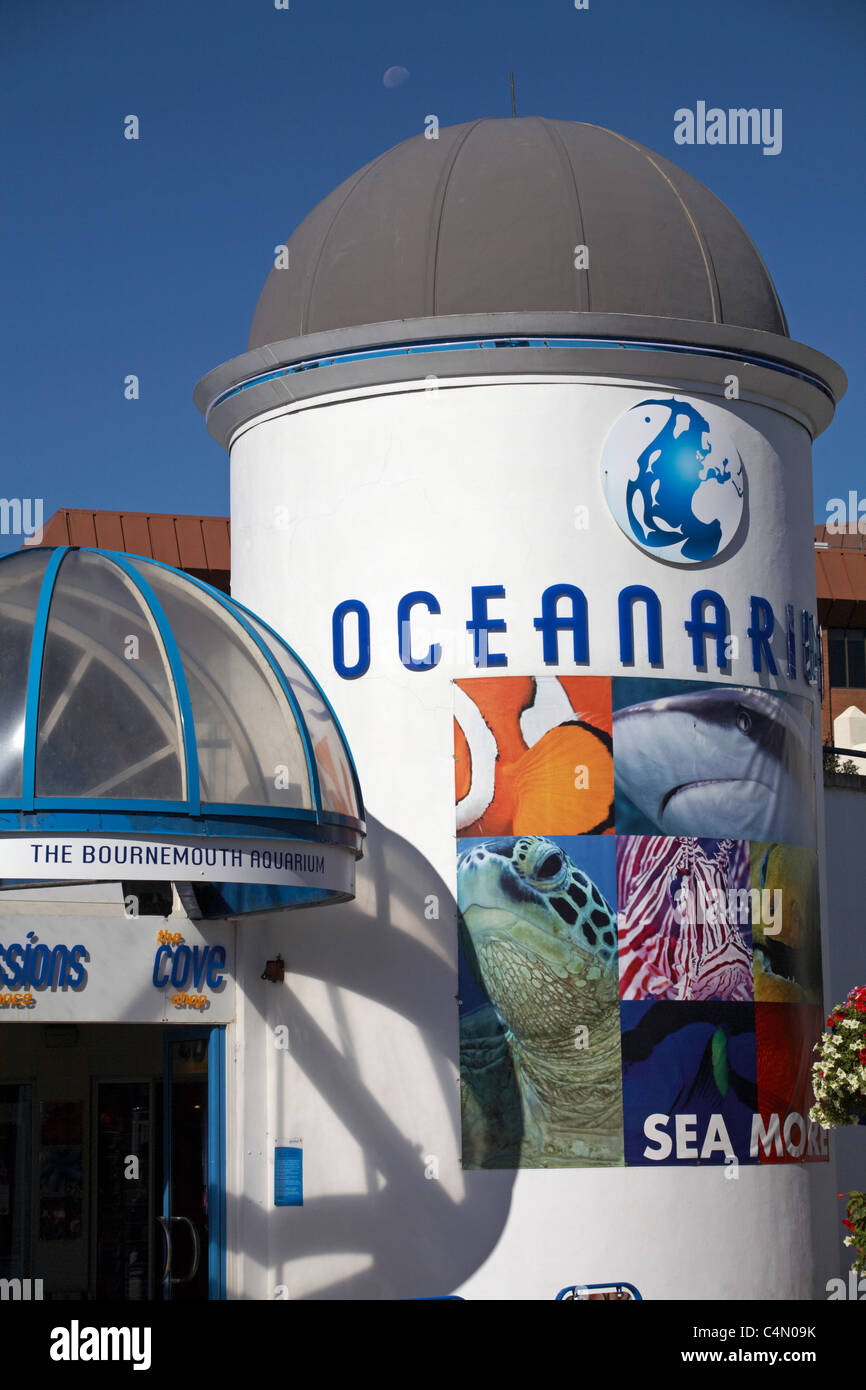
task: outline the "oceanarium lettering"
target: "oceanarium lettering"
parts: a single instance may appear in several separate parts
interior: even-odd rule
[[[792,680],[800,673],[808,684],[818,683],[821,657],[814,615],[804,608],[797,613],[793,604],[786,604],[784,614],[777,614],[767,598],[751,594],[746,618],[752,670],[772,675],[785,674]],[[540,614],[533,621],[539,637],[541,659],[545,665],[573,664],[580,667],[590,664],[588,600],[581,589],[570,583],[558,583],[545,588],[540,599]],[[707,671],[709,641],[713,661],[721,672],[729,672],[731,658],[737,654],[737,638],[731,634],[729,609],[721,593],[704,587],[693,592],[683,626],[690,640],[692,662],[697,673]],[[508,665],[507,651],[502,649],[508,627],[502,608],[491,607],[508,599],[503,584],[472,586],[466,631],[469,636],[473,665],[485,668],[502,668]],[[635,660],[635,608],[641,610],[650,665],[663,668],[662,609],[659,595],[647,585],[629,584],[618,593],[617,606],[620,664],[629,668]],[[369,609],[361,599],[346,599],[335,607],[332,620],[333,665],[343,679],[357,679],[369,670],[371,651],[371,621]],[[442,659],[442,645],[433,642],[419,655],[417,634],[413,629],[417,609],[424,609],[428,617],[441,615],[441,606],[434,593],[418,589],[402,595],[396,609],[396,650],[403,665],[412,672],[432,671]],[[352,660],[346,655],[350,643],[356,654]]]

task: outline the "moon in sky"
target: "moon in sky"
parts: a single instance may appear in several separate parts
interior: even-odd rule
[[[398,65],[390,67],[386,70],[383,76],[383,85],[387,88],[391,88],[401,86],[408,80],[409,74],[408,70],[404,67]]]

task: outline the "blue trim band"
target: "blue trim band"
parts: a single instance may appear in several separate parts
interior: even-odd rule
[[[200,833],[189,830],[192,824],[207,825],[211,817],[245,817],[279,826],[296,822],[308,822],[310,826],[335,824],[365,830],[365,823],[357,818],[330,811],[320,814],[313,809],[271,806],[260,803],[202,803],[198,817],[192,816],[185,802],[104,798],[100,799],[36,797],[32,811],[37,814],[55,811],[91,815],[94,811],[110,818],[122,818],[132,813],[157,819],[176,833]],[[20,799],[4,798],[0,803],[0,816],[5,809],[21,813]]]
[[[163,1035],[162,1104],[163,1135],[162,1140],[162,1174],[163,1180],[162,1215],[167,1225],[171,1214],[171,1058],[170,1046],[174,1036],[173,1031],[166,1031]],[[170,1285],[167,1281],[160,1286],[159,1297],[165,1301],[170,1297]],[[167,1241],[166,1255],[167,1261],[171,1249],[170,1235],[166,1229],[163,1238]]]
[[[0,810],[0,832],[24,835],[28,833],[60,834],[65,833],[155,836],[182,839],[188,837],[246,839],[270,839],[282,841],[296,841],[348,846],[360,852],[365,826],[344,816],[327,823],[317,822],[310,811],[308,821],[287,816],[271,818],[259,808],[234,807],[226,808],[224,817],[214,818],[155,814],[152,810],[138,812],[100,811],[79,803],[77,810],[45,811]]]
[[[481,339],[449,339],[409,342],[393,346],[372,348],[303,359],[255,375],[217,395],[204,412],[206,423],[213,410],[238,394],[262,384],[318,368],[372,360],[447,352],[518,348],[628,350],[667,352],[722,359],[763,367],[802,381],[818,389],[835,404],[832,392],[822,379],[769,357],[720,347],[715,348],[651,340],[587,337],[525,337],[509,335],[504,337]]]
[[[33,806],[36,811],[54,810],[65,811],[99,811],[122,815],[131,812],[159,814],[188,818],[192,815],[186,802],[163,801],[142,799],[61,797],[37,797]],[[269,807],[262,803],[202,803],[198,815],[227,815],[249,811],[260,816],[298,820],[309,819],[315,823],[317,819],[314,809]],[[20,810],[19,803],[12,803]]]
[[[352,899],[353,894],[334,889],[319,889],[309,886],[303,886],[196,881],[192,886],[203,920],[210,921],[247,919],[260,913],[274,913],[343,903]]]
[[[208,1161],[208,1295],[210,1300],[221,1300],[225,1298],[226,1241],[225,1236],[225,1133],[226,1129],[225,1082],[225,1027],[212,1027],[208,1040],[208,1132],[207,1139]]]
[[[46,566],[38,600],[31,643],[27,685],[22,773],[22,792],[20,806],[25,811],[32,811],[34,807],[39,704],[46,635],[52,596],[58,571],[70,547],[65,546],[57,548]]]
[[[200,782],[194,719],[189,692],[178,645],[159,599],[145,578],[123,553],[89,547],[80,548],[104,555],[126,574],[148,605],[158,628],[171,669],[181,720],[181,735],[184,747],[187,807],[190,814],[197,815],[200,810]]]

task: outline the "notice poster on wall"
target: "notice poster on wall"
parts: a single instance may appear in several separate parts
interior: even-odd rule
[[[809,1121],[811,1049],[823,1026],[812,707],[803,697],[734,686],[643,678],[555,677],[470,677],[455,682],[455,779],[463,1165],[468,1168],[769,1163],[824,1160],[828,1154],[826,1133]]]
[[[274,1206],[303,1206],[303,1147],[301,1139],[293,1139],[276,1144],[274,1154]]]

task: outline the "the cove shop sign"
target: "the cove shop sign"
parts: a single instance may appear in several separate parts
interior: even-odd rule
[[[23,1022],[166,1022],[190,1010],[216,1024],[230,1021],[234,1014],[234,928],[226,923],[202,925],[184,920],[136,918],[94,921],[85,918],[20,916],[10,913],[0,923],[0,1018]]]

